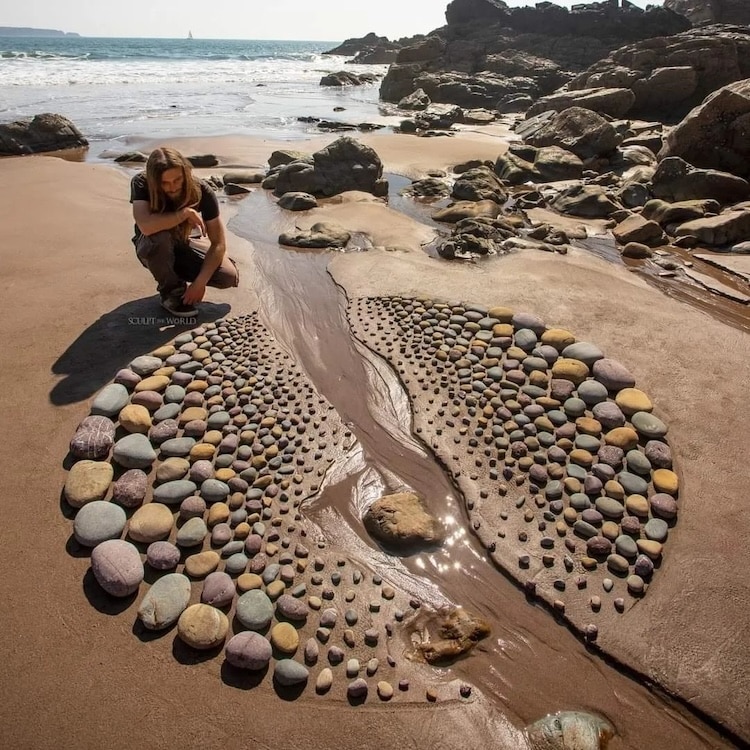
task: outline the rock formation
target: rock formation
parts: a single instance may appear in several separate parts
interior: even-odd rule
[[[750,25],[750,4],[745,0],[665,0],[664,7],[686,17],[695,27],[704,24],[719,23],[743,25]]]
[[[71,121],[58,114],[45,113],[36,115],[32,118],[15,121],[7,124],[0,124],[0,156],[13,156],[54,151],[75,148],[88,147],[88,141]]]

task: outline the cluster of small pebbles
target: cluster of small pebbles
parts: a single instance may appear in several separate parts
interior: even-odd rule
[[[381,700],[417,698],[407,679],[417,668],[403,663],[395,648],[394,628],[420,606],[350,559],[338,556],[300,510],[304,501],[318,497],[329,467],[353,446],[355,439],[334,410],[253,314],[202,326],[176,337],[173,342],[134,360],[94,397],[89,414],[79,425],[70,443],[71,466],[64,488],[65,499],[75,510],[73,536],[80,547],[91,549],[91,569],[96,580],[110,596],[136,598],[139,625],[154,632],[175,629],[180,640],[189,648],[222,654],[231,669],[261,673],[279,689],[346,696],[354,703],[378,696]]]
[[[606,357],[595,344],[580,341],[568,330],[548,327],[539,317],[505,308],[393,296],[357,299],[350,302],[349,317],[354,335],[392,364],[410,395],[416,433],[443,461],[464,496],[469,522],[491,558],[521,583],[530,595],[538,595],[591,640],[597,639],[604,614],[626,612],[649,588],[678,512],[679,477],[673,470],[666,424],[653,413],[652,399],[636,387],[635,378],[622,363]]]

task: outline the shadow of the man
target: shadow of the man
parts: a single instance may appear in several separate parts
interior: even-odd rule
[[[159,306],[157,297],[151,296],[127,302],[102,316],[78,336],[59,357],[52,367],[52,372],[67,376],[55,384],[50,393],[50,403],[60,406],[73,403],[89,398],[114,377],[117,371],[141,354],[146,354],[183,332],[205,323],[225,317],[230,309],[230,304],[200,303],[196,317],[181,319],[172,317]]]

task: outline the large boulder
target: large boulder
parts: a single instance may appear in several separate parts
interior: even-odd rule
[[[604,87],[624,87],[632,90],[635,100],[627,115],[634,117],[673,120],[682,116],[719,87],[750,77],[750,28],[716,26],[689,30],[679,34],[648,39],[619,48],[572,79],[565,88],[570,91]]]
[[[443,531],[438,520],[429,514],[423,498],[412,492],[401,492],[382,497],[374,502],[364,515],[363,521],[366,528],[372,536],[390,546],[398,547],[419,544],[433,544],[441,540]]]
[[[516,131],[526,142],[538,147],[555,145],[573,153],[584,160],[607,155],[615,150],[622,139],[611,123],[591,110],[576,107],[572,107],[560,112],[544,112],[526,121],[517,127]]]
[[[727,85],[713,93],[700,105],[692,110],[667,136],[659,157],[678,156],[697,167],[725,171],[746,178],[750,176],[750,78]]]
[[[685,17],[695,26],[706,24],[719,23],[742,25],[750,25],[750,4],[745,0],[665,0],[664,7],[669,9]]]
[[[653,177],[651,189],[654,196],[671,202],[701,199],[714,199],[723,205],[736,203],[750,198],[750,184],[744,179],[734,175],[716,170],[699,169],[679,157],[673,156],[662,159]]]
[[[6,124],[0,124],[0,156],[14,156],[55,151],[88,146],[88,141],[70,120],[61,115],[51,113],[37,114],[32,118],[19,120]]]
[[[561,111],[574,106],[589,109],[600,114],[618,118],[624,117],[632,107],[635,101],[635,94],[629,88],[601,88],[584,89],[575,91],[560,91],[541,98],[527,110],[527,118],[548,110]]]
[[[527,182],[550,182],[560,180],[580,179],[583,169],[583,162],[578,156],[557,146],[550,146],[538,148],[525,144],[511,144],[507,152],[497,158],[493,169],[501,179],[513,185],[518,185]]]

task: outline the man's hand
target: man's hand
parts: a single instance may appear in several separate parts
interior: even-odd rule
[[[206,289],[206,285],[196,280],[188,285],[187,289],[183,297],[183,303],[190,305],[196,304],[202,301],[204,297]]]
[[[181,209],[182,221],[187,222],[190,227],[199,229],[201,237],[206,235],[206,229],[204,221],[200,213],[194,209],[189,207]]]

